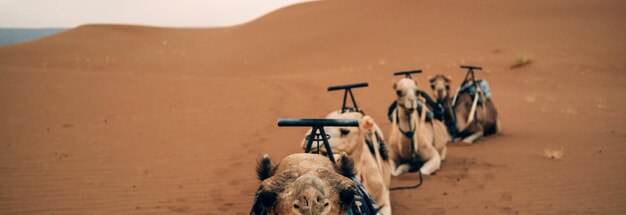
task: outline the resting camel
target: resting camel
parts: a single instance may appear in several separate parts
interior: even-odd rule
[[[391,113],[392,126],[389,138],[390,160],[393,168],[392,175],[397,176],[408,171],[412,168],[418,167],[421,173],[428,176],[440,168],[441,161],[445,160],[447,151],[446,145],[450,139],[446,127],[441,121],[434,118],[427,121],[426,118],[428,108],[420,95],[424,95],[418,89],[416,80],[408,78],[404,78],[392,84],[397,96],[397,106]],[[415,147],[411,151],[411,144]],[[417,165],[423,163],[420,167]]]
[[[261,181],[257,193],[257,200],[259,204],[254,207],[262,207],[266,214],[309,215],[346,214],[354,202],[357,191],[356,184],[349,178],[354,176],[354,165],[353,160],[345,154],[340,155],[335,165],[328,158],[320,155],[300,153],[287,156],[278,165],[274,165],[267,154],[258,159],[257,174]]]
[[[359,112],[351,112],[341,113],[336,111],[329,114],[326,118],[333,119],[355,119],[359,121],[359,127],[328,127],[324,128],[325,133],[330,136],[329,143],[333,153],[345,153],[355,161],[356,176],[361,182],[380,208],[379,213],[385,215],[392,215],[389,193],[390,173],[390,165],[388,161],[387,149],[382,142],[383,138],[382,133],[374,121],[370,116],[366,116]],[[316,144],[313,144],[312,151],[320,151],[325,154],[325,148],[320,146],[319,150]],[[304,149],[307,138],[301,143]],[[312,132],[309,129],[307,136]]]
[[[468,90],[461,90],[456,97],[456,103],[450,96],[450,78],[440,74],[430,78],[430,81],[434,96],[438,103],[444,106],[444,119],[450,133],[453,138],[462,138],[463,142],[471,144],[481,137],[497,133],[499,129],[498,113],[491,99],[485,98],[481,95],[478,100],[482,102],[482,105],[476,104],[475,111],[475,115],[471,116],[470,115],[474,100],[474,95]]]

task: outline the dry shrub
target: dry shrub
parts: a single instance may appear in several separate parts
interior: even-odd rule
[[[511,67],[511,69],[520,68],[525,66],[528,65],[533,62],[533,60],[531,56],[525,53],[519,55],[515,58],[515,62]]]
[[[544,152],[544,157],[549,158],[547,159],[559,160],[563,159],[564,155],[564,149],[562,145],[560,148],[561,149],[545,149]]]

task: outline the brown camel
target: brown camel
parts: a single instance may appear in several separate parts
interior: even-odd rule
[[[493,103],[492,99],[485,97],[479,93],[479,100],[483,102],[479,106],[478,100],[474,101],[474,95],[468,90],[464,90],[458,93],[456,97],[456,102],[450,95],[450,88],[451,78],[439,74],[431,78],[430,81],[434,96],[438,103],[445,107],[444,116],[445,123],[454,138],[461,138],[466,143],[473,143],[478,139],[482,137],[497,133],[500,129],[497,111]],[[475,114],[470,116],[473,108]]]
[[[261,182],[257,192],[257,199],[268,214],[303,215],[345,214],[354,202],[357,191],[356,185],[350,178],[354,176],[354,161],[344,153],[340,155],[335,165],[325,156],[314,154],[301,153],[287,156],[278,165],[274,165],[267,154],[258,159],[257,172],[258,177]]]

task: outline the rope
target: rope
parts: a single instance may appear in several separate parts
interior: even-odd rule
[[[477,93],[474,97],[471,108],[468,118],[467,123],[468,125],[474,120],[475,116],[475,112],[477,107],[478,99],[478,98],[479,95]]]
[[[419,180],[418,184],[414,185],[404,186],[400,186],[390,187],[389,190],[392,191],[408,189],[414,189],[420,187],[422,185],[423,181],[422,175],[420,171],[418,169]]]
[[[415,128],[412,128],[412,123],[411,117],[413,113],[408,114],[408,125],[410,131],[406,132],[400,128],[399,117],[399,111],[400,110],[396,109],[396,123],[398,124],[398,128],[403,135],[410,139],[410,149],[411,163],[414,163],[415,159],[416,159],[415,154],[415,133],[417,129],[425,124],[425,120],[426,110],[427,109],[426,105],[422,105],[422,109],[420,117],[416,123]],[[418,169],[419,180],[418,184],[414,185],[406,186],[400,186],[390,187],[389,190],[391,191],[407,189],[413,189],[417,188],[421,186],[423,182],[422,173]],[[424,98],[420,98],[423,104],[425,104]],[[414,111],[417,113],[417,110]]]

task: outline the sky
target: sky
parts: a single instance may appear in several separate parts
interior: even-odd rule
[[[216,27],[236,25],[251,21],[267,13],[288,5],[305,1],[306,0],[0,0],[0,28],[48,28],[55,27],[68,28],[90,23],[131,24],[170,27]]]

